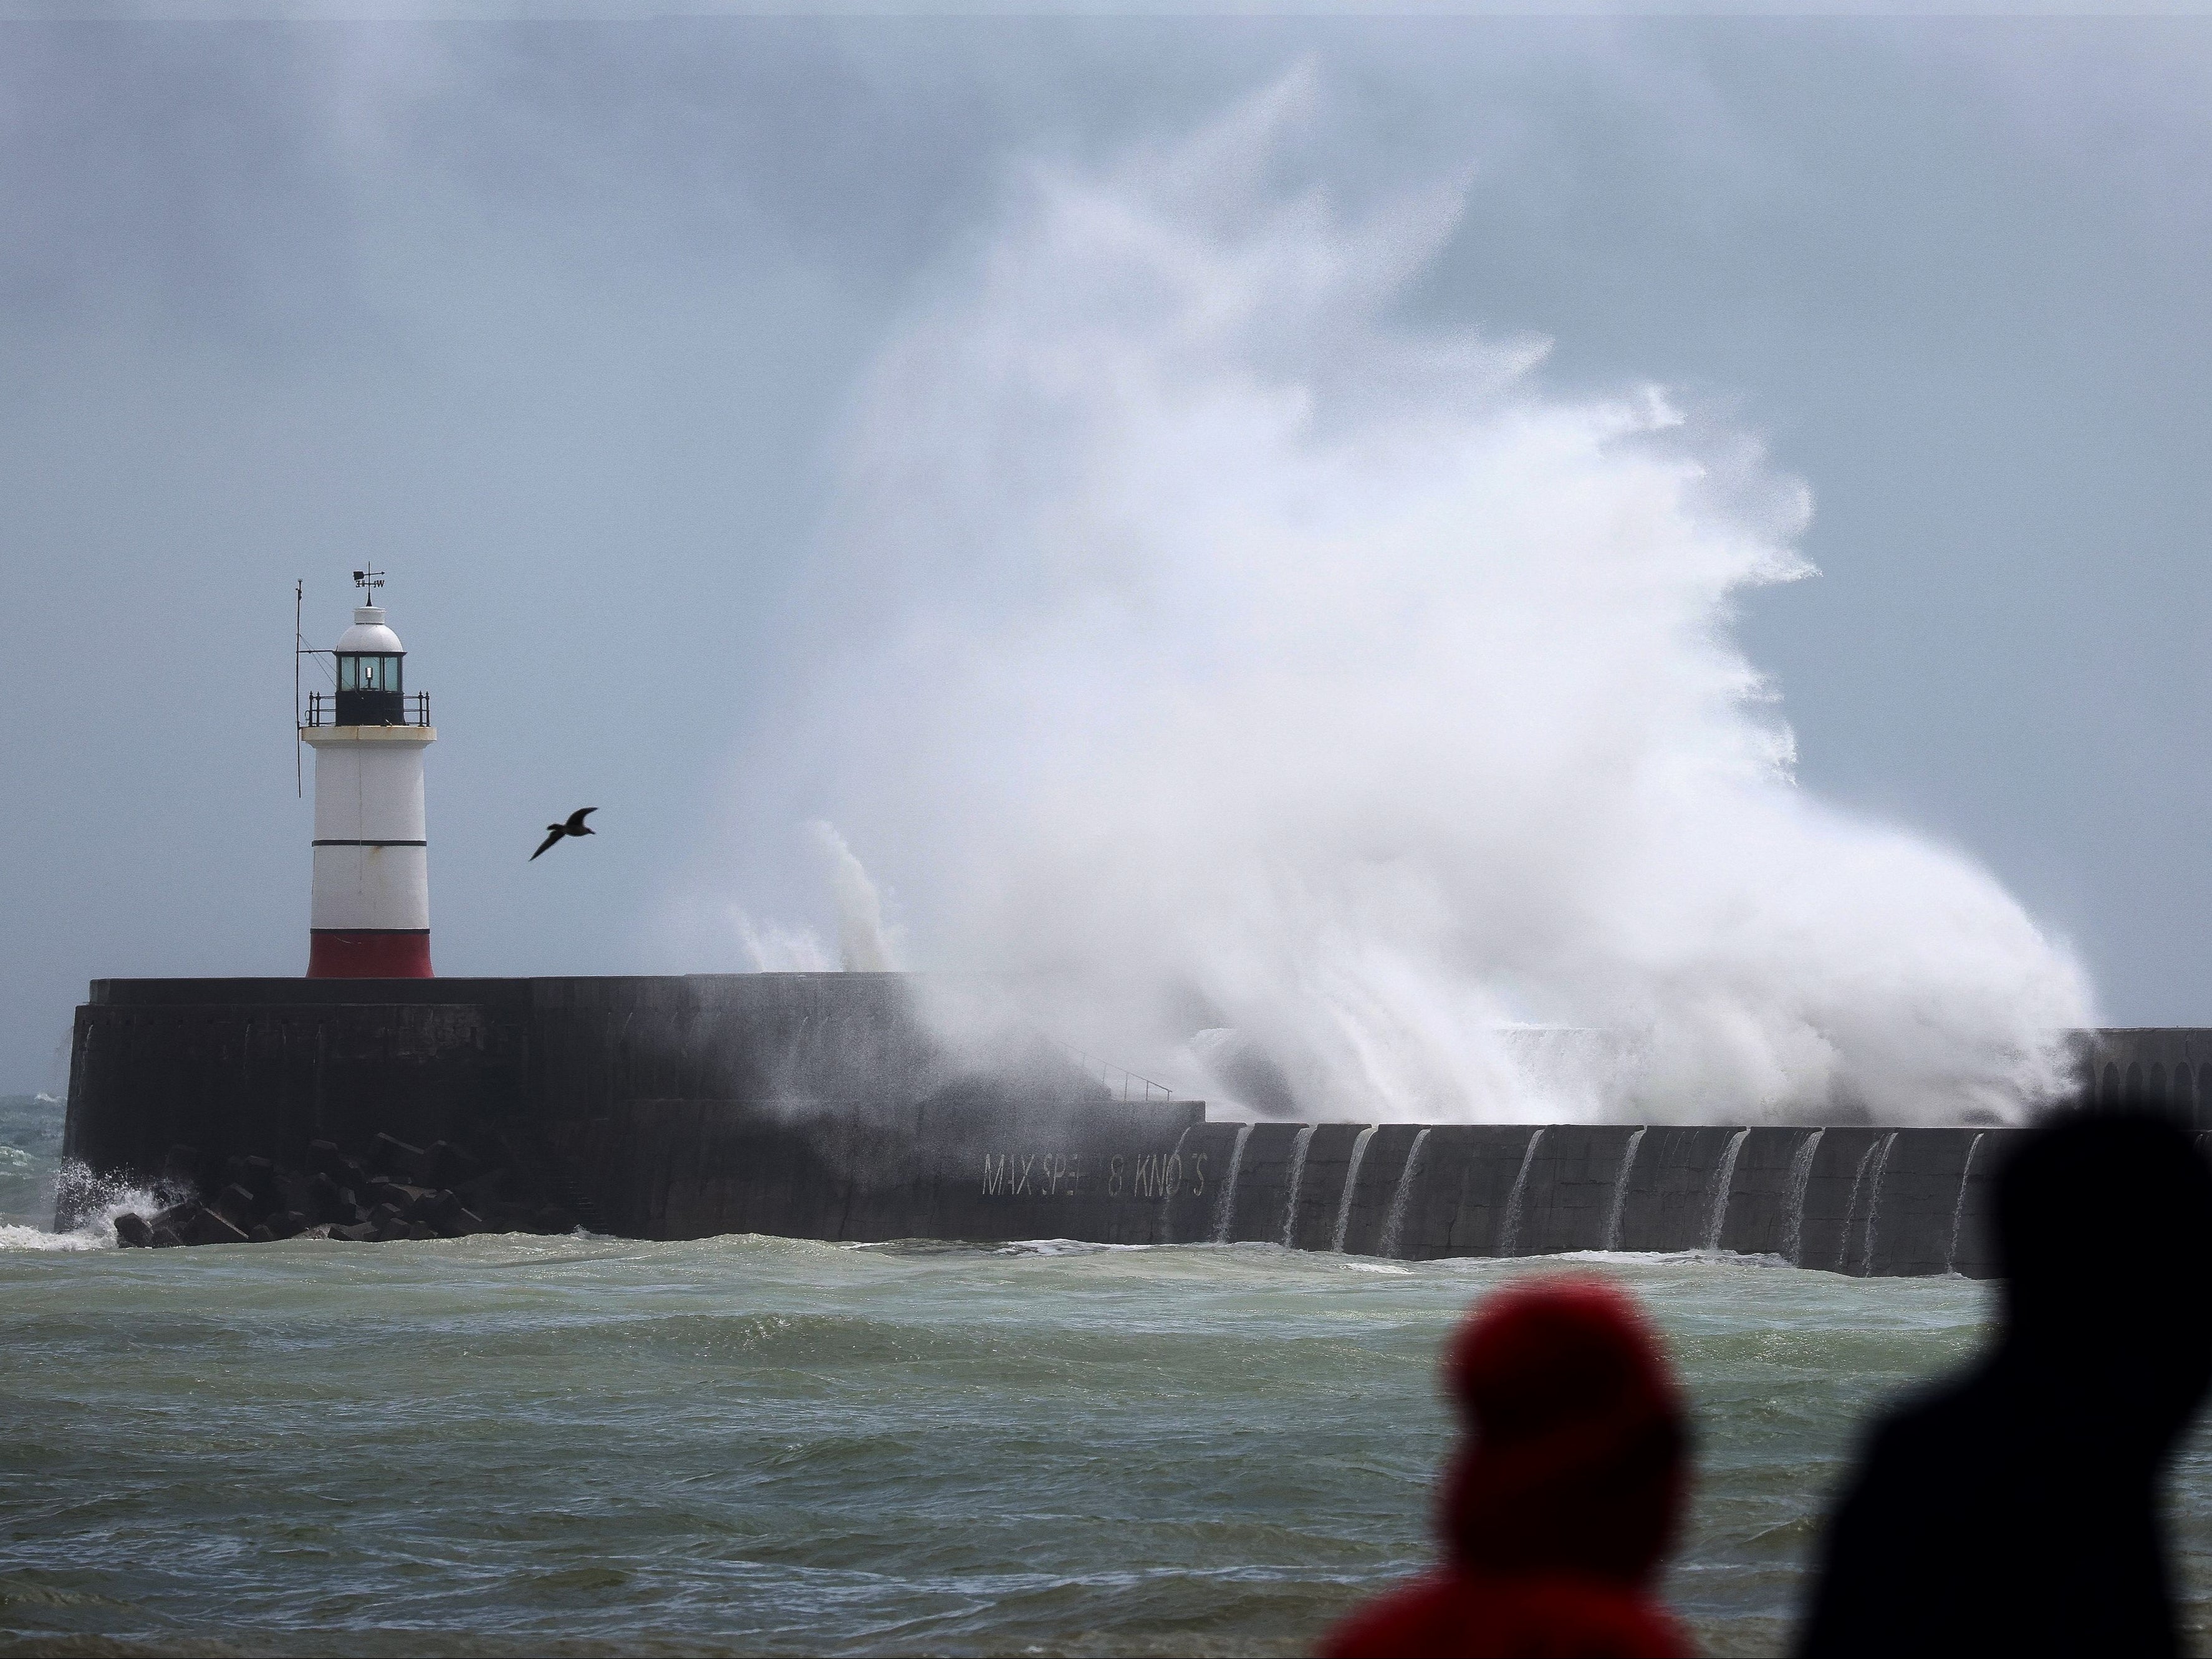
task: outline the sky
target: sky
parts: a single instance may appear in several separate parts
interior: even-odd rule
[[[1404,330],[1551,343],[1536,375],[1561,399],[1646,386],[1756,442],[1812,503],[1796,547],[1819,574],[1735,595],[1733,634],[1793,737],[1798,787],[1978,864],[2083,968],[2106,1024],[2212,1024],[2200,826],[2212,822],[2197,648],[2212,573],[2201,551],[2212,516],[2212,21],[2203,20],[1425,16],[690,17],[649,21],[0,23],[0,1090],[58,1089],[71,1010],[94,976],[298,974],[306,963],[310,809],[294,794],[292,584],[304,580],[308,643],[328,646],[348,621],[350,570],[372,562],[441,733],[428,762],[434,953],[443,975],[717,971],[749,968],[748,925],[835,931],[836,896],[801,769],[763,769],[797,684],[844,660],[823,550],[851,535],[851,451],[885,356],[988,261],[1039,167],[1097,174],[1301,76],[1311,106],[1271,166],[1351,211],[1441,181],[1460,193],[1456,219],[1389,303]],[[843,822],[916,966],[931,964],[924,875]],[[591,803],[599,836],[527,862],[545,822]]]

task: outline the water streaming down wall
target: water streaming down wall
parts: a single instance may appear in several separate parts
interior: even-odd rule
[[[1721,1249],[1857,1273],[1989,1273],[1994,1267],[1984,1220],[2012,1129],[1210,1122],[1200,1102],[1117,1100],[1091,1079],[1049,1066],[981,1079],[949,1063],[905,1012],[899,975],[851,974],[530,981],[100,982],[76,1030],[66,1152],[104,1176],[155,1170],[179,1141],[213,1155],[298,1157],[313,1137],[507,1144],[558,1165],[615,1233],[672,1239],[743,1231],[830,1239],[1072,1237],[1137,1244],[1209,1239],[1406,1257]],[[2212,1032],[2152,1036],[2201,1074],[2212,1060]]]
[[[1791,1156],[1785,1193],[1785,1246],[1783,1255],[1794,1266],[1802,1265],[1805,1199],[1814,1160],[1826,1131],[1817,1128],[1808,1132]],[[1952,1254],[1955,1255],[1956,1222],[1954,1218],[1954,1242]],[[1962,1178],[1960,1203],[1963,1208],[1964,1182]]]
[[[1332,1251],[1340,1254],[1346,1250],[1348,1227],[1358,1188],[1359,1170],[1379,1126],[1370,1125],[1362,1131],[1353,1144],[1344,1180],[1331,1245]]]
[[[1955,1272],[1985,1278],[1995,1267],[1984,1224],[2000,1146],[2017,1131],[1654,1126],[1376,1126],[1355,1171],[1352,1155],[1364,1126],[1323,1125],[1313,1129],[1291,1204],[1295,1147],[1312,1127],[1276,1123],[1254,1126],[1241,1158],[1233,1238],[1332,1249],[1340,1218],[1345,1251],[1415,1260],[1454,1255],[1534,1255],[1603,1249],[1671,1253],[1716,1249],[1881,1275]],[[1222,1125],[1193,1132],[1192,1144],[1213,1133],[1231,1158],[1237,1131]],[[1881,1161],[1880,1207],[1869,1228],[1877,1160]],[[1967,1164],[1978,1133],[1984,1144]]]
[[[1701,1245],[1705,1249],[1717,1251],[1721,1249],[1728,1203],[1731,1193],[1734,1176],[1742,1146],[1750,1132],[1747,1128],[1738,1130],[1728,1142],[1714,1176]]]
[[[1298,1130],[1291,1153],[1287,1197],[1285,1200],[1281,1242],[1285,1248],[1295,1248],[1297,1244],[1297,1224],[1304,1168],[1319,1126],[1307,1126]]]
[[[1962,1170],[1954,1210],[1949,1245],[1946,1253],[1945,1269],[1947,1273],[1955,1271],[1955,1262],[1963,1231],[1967,1192],[1972,1178],[1976,1157],[1985,1137],[1984,1133],[1977,1133],[1969,1146]]]
[[[1505,1258],[1519,1254],[1521,1227],[1530,1175],[1545,1135],[1546,1128],[1540,1127],[1531,1131],[1501,1219],[1496,1255]]]
[[[1248,1123],[1238,1127],[1217,1208],[1212,1236],[1215,1243],[1229,1243],[1234,1218],[1238,1180],[1246,1148],[1255,1126]]]
[[[1881,1210],[1882,1192],[1890,1158],[1896,1144],[1897,1132],[1892,1130],[1884,1135],[1874,1151],[1865,1199],[1864,1218],[1859,1249],[1859,1272],[1862,1276],[1869,1273],[1876,1251]]]
[[[1637,1156],[1647,1130],[1640,1126],[1631,1133],[1624,1150],[1614,1186],[1601,1248],[1608,1251],[1617,1251],[1621,1248],[1622,1229],[1626,1196]]]
[[[1834,1263],[1837,1271],[1844,1270],[1850,1252],[1850,1240],[1858,1223],[1868,1171],[1875,1157],[1881,1143],[1879,1138],[1869,1141],[1861,1152],[1855,1169],[1850,1194],[1845,1209],[1843,1228],[1837,1243]]]
[[[1394,1189],[1376,1254],[1389,1259],[1401,1256],[1403,1229],[1407,1204],[1419,1167],[1421,1154],[1431,1132],[1429,1127],[1421,1127],[1413,1136]]]

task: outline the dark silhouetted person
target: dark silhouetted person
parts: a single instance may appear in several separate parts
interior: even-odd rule
[[[1435,1656],[1612,1656],[1616,1659],[1692,1653],[1686,1634],[1650,1592],[1672,1540],[1683,1499],[1686,1438],[1681,1398],[1657,1345],[1630,1299],[1601,1279],[1554,1279],[1499,1291],[1476,1310],[1449,1347],[1444,1377],[1465,1431],[1439,1492],[1437,1521],[1447,1561],[1441,1571],[1371,1603],[1332,1632],[1322,1651],[1339,1659]]]
[[[1801,1650],[1808,1656],[2047,1652],[2165,1655],[2178,1652],[2158,1489],[2162,1467],[2212,1379],[2212,1172],[2185,1133],[2155,1115],[2134,1111],[2068,1114],[2027,1136],[1997,1176],[1996,1222],[2004,1320],[1995,1349],[1966,1375],[1878,1424],[1849,1492],[1832,1520]]]

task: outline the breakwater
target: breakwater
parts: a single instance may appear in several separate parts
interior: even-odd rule
[[[96,981],[76,1022],[64,1156],[122,1178],[178,1166],[179,1146],[204,1170],[256,1158],[301,1164],[310,1144],[447,1146],[526,1173],[533,1190],[599,1231],[659,1239],[755,1232],[830,1240],[1071,1238],[1115,1244],[1249,1241],[1401,1258],[1710,1249],[1777,1256],[1803,1267],[1869,1276],[1991,1272],[1984,1211],[2010,1129],[1866,1127],[1492,1126],[1210,1121],[1203,1106],[1091,1073],[1042,1036],[978,1016],[964,1042],[960,1008],[917,1006],[924,989],[901,975],[836,974],[529,980]],[[2212,1032],[2082,1033],[2076,1045],[2083,1097],[2132,1086],[2193,1115],[2212,1055]]]

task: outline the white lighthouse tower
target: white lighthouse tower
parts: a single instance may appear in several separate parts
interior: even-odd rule
[[[362,605],[335,647],[336,690],[310,696],[300,736],[316,750],[310,977],[430,978],[426,826],[423,777],[425,750],[435,738],[425,693],[407,693],[404,683],[404,648],[378,605]],[[364,600],[383,586],[379,572],[355,572]]]

